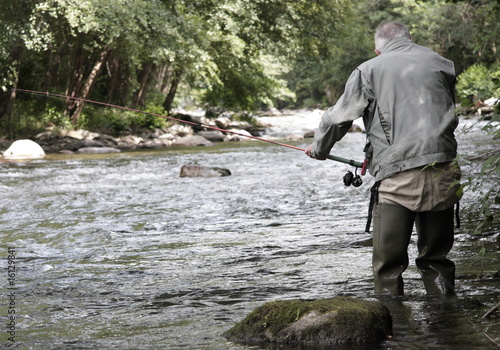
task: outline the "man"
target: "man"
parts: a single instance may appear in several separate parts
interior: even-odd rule
[[[454,64],[431,50],[413,43],[408,28],[401,23],[393,21],[382,24],[377,28],[375,36],[375,51],[378,56],[365,62],[353,71],[346,84],[344,93],[335,105],[327,110],[323,116],[313,144],[306,149],[306,154],[312,158],[324,160],[335,143],[345,135],[355,119],[363,116],[368,142],[366,149],[369,162],[369,171],[375,178],[374,190],[376,199],[373,211],[373,269],[376,294],[400,295],[404,294],[402,274],[409,264],[407,251],[414,224],[418,235],[418,255],[416,262],[428,294],[454,295],[455,264],[446,257],[452,246],[454,238],[453,206],[459,199],[456,194],[461,171],[451,163],[456,156],[457,144],[454,135],[458,120],[454,113],[454,91],[455,79]]]

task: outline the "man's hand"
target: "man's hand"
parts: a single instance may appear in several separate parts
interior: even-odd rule
[[[325,160],[328,158],[324,157],[318,156],[313,155],[313,145],[311,144],[306,148],[305,152],[308,157],[319,160]]]

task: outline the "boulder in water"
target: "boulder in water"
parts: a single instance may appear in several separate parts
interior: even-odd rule
[[[215,177],[228,176],[232,173],[227,169],[216,167],[208,167],[193,165],[182,165],[180,173],[180,177]]]
[[[223,334],[229,340],[237,343],[250,344],[261,344],[272,343],[278,345],[366,345],[373,346],[389,338],[392,334],[392,319],[389,311],[380,301],[370,301],[346,297],[337,297],[329,299],[320,299],[311,301],[297,300],[286,300],[270,302],[259,307],[249,314],[245,319]]]

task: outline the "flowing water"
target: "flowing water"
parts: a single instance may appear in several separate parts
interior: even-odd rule
[[[0,343],[3,347],[29,349],[252,349],[257,348],[227,342],[221,335],[256,307],[267,301],[295,298],[313,299],[345,295],[372,300],[371,247],[362,243],[371,237],[364,232],[371,178],[365,175],[362,187],[344,187],[342,177],[351,167],[339,163],[309,159],[302,152],[261,142],[231,142],[208,148],[170,148],[162,150],[101,155],[52,155],[41,161],[0,163],[0,211],[2,274],[0,281],[2,327]],[[397,305],[392,305],[395,335],[393,340],[383,343],[380,349],[490,349],[500,342],[499,321],[495,318],[483,320],[479,317],[499,301],[498,254],[491,244],[493,237],[472,238],[466,230],[457,230],[457,243],[451,255],[457,264],[457,289],[459,300],[473,300],[474,307],[447,306],[427,300],[414,263],[405,274],[407,297]],[[180,178],[180,167],[185,164],[222,167],[231,170],[232,176],[216,178]],[[336,155],[362,160],[363,133],[348,134],[334,149]],[[317,126],[317,113],[287,118],[287,133]],[[467,151],[480,134],[472,132],[462,137]],[[409,252],[415,258],[416,247],[413,240]],[[276,134],[283,132],[283,127],[269,129]],[[484,245],[487,252],[479,257],[478,250]],[[484,277],[476,279],[482,268]]]

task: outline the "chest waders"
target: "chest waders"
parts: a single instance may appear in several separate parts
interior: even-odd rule
[[[407,252],[414,224],[416,225],[418,256],[415,261],[423,280],[427,294],[454,295],[455,266],[453,262],[446,257],[452,247],[454,238],[454,220],[453,207],[442,211],[414,212],[400,205],[385,203],[376,203],[373,209],[373,269],[376,294],[385,294],[402,295],[404,291],[402,274],[408,266],[409,261]]]

